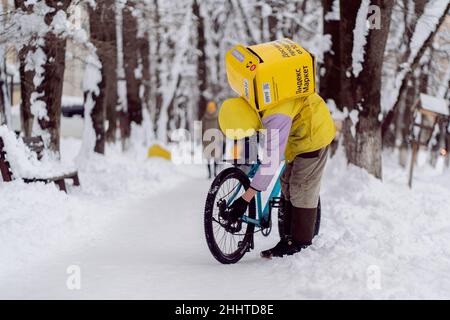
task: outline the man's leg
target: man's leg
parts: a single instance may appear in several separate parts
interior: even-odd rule
[[[287,163],[285,169],[280,178],[281,192],[281,197],[283,200],[283,207],[279,209],[278,215],[279,223],[280,233],[280,239],[289,239],[291,235],[291,217],[292,205],[290,201],[290,197],[289,182],[292,168],[292,164]]]
[[[328,146],[320,151],[317,157],[311,158],[304,158],[298,155],[294,161],[292,172],[290,178],[290,183],[291,201],[293,206],[292,213],[292,223],[291,227],[292,239],[296,247],[292,254],[305,247],[310,245],[314,236],[315,226],[317,218],[317,208],[319,199],[321,180],[328,156]]]
[[[284,171],[280,178],[281,188],[281,196],[284,200],[283,207],[279,209],[278,214],[278,219],[280,235],[280,241],[272,248],[261,252],[261,256],[265,258],[279,257],[283,256],[286,252],[288,248],[288,243],[291,238],[291,229],[292,209],[292,205],[290,201],[290,195],[289,186],[290,176],[292,168],[292,164],[287,163]]]
[[[208,177],[210,180],[212,176],[211,163],[210,165],[210,161],[208,158],[207,163],[208,173]]]
[[[218,164],[215,159],[213,163],[214,167],[214,177],[218,176],[217,175],[217,172]]]

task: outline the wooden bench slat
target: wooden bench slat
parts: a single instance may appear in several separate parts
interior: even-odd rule
[[[12,181],[12,175],[8,161],[6,159],[6,152],[4,149],[4,143],[1,137],[0,138],[0,169],[2,176],[3,181],[8,182]]]

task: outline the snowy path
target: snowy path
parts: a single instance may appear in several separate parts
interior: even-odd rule
[[[405,187],[405,173],[394,171],[390,172],[384,184],[355,169],[343,170],[338,160],[327,168],[322,194],[324,214],[321,233],[312,246],[297,256],[268,261],[259,258],[259,251],[276,243],[277,231],[267,239],[258,234],[255,240],[256,248],[236,265],[221,265],[212,258],[205,243],[203,231],[203,211],[204,199],[210,182],[203,178],[204,167],[177,168],[178,183],[149,196],[122,198],[107,203],[108,222],[85,227],[94,231],[92,237],[83,237],[74,245],[67,245],[57,249],[35,249],[44,255],[41,260],[32,259],[28,265],[19,264],[16,270],[0,275],[0,298],[49,298],[88,299],[101,298],[148,299],[249,299],[380,298],[450,298],[450,252],[449,185],[446,176],[418,176],[414,193]],[[70,264],[81,267],[81,290],[70,290],[66,288],[67,268]],[[105,210],[106,203],[93,203],[91,198],[85,215],[95,215],[97,210]],[[132,189],[143,190],[150,187],[143,182]],[[75,203],[86,200],[81,196]],[[68,209],[74,204],[69,202]]]
[[[213,259],[208,250],[204,239],[202,221],[203,196],[208,188],[209,182],[200,178],[191,178],[172,191],[167,191],[147,199],[137,201],[129,205],[128,213],[114,223],[104,235],[71,252],[60,255],[52,261],[18,272],[3,283],[0,297],[5,298],[187,298],[206,298],[267,297],[259,288],[267,285],[273,289],[276,282],[269,266],[255,271],[265,263],[254,253],[238,266],[222,266]],[[66,286],[66,268],[72,264],[81,267],[81,290],[68,290]],[[262,284],[260,279],[267,279],[268,283]],[[279,297],[279,294],[269,294],[269,297]]]

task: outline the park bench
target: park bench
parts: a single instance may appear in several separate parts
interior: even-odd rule
[[[26,183],[39,182],[50,183],[54,183],[58,186],[61,191],[67,192],[65,180],[72,180],[74,186],[79,186],[80,183],[77,171],[67,172],[68,173],[54,175],[36,176],[32,176],[20,177]],[[0,135],[0,168],[1,174],[3,181],[8,182],[12,181],[14,176],[9,163],[7,159],[7,152],[2,138]],[[41,160],[43,156],[43,152],[45,147],[43,142],[42,137],[33,137],[29,138],[24,138],[22,139],[26,147],[36,154],[38,160]]]

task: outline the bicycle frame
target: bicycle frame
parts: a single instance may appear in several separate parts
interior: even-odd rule
[[[262,205],[262,192],[257,192],[256,197],[256,202],[258,217],[257,219],[253,219],[246,216],[242,216],[242,221],[246,223],[251,223],[261,228],[263,221],[267,221],[269,217],[270,211],[270,201],[274,198],[279,196],[281,192],[281,188],[280,177],[283,172],[285,167],[285,163],[283,163],[283,167],[279,172],[277,179],[263,208]],[[254,177],[260,166],[259,162],[252,165],[249,172],[247,175],[251,180]],[[227,202],[227,207],[232,203],[239,193],[243,185],[239,185],[237,189],[233,195],[229,198]]]

